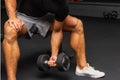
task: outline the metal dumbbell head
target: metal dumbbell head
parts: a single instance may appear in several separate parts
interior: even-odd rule
[[[40,55],[37,60],[37,65],[39,70],[42,71],[48,71],[50,68],[48,64],[48,61],[50,57],[49,55]]]
[[[61,71],[65,71],[69,70],[70,66],[70,60],[68,56],[63,52],[59,54],[56,62],[57,65],[56,68]],[[37,64],[38,68],[40,71],[45,71],[43,72],[49,71],[50,67],[48,64],[48,61],[50,57],[49,55],[40,55],[37,60]]]
[[[68,56],[63,52],[59,54],[57,60],[57,68],[61,71],[65,71],[69,70],[70,66],[70,60]]]
[[[105,19],[111,19],[112,14],[109,12],[103,12],[103,15]]]
[[[117,19],[118,15],[118,12],[116,11],[112,11],[112,19]]]

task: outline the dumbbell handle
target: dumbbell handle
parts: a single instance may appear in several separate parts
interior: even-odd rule
[[[48,61],[46,60],[43,62],[46,64],[48,64]]]

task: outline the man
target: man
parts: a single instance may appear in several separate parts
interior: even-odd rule
[[[38,32],[41,36],[45,37],[47,34],[48,30],[52,31],[51,42],[52,53],[49,61],[48,64],[52,67],[56,66],[56,61],[60,45],[62,41],[63,33],[63,29],[64,31],[68,31],[72,34],[71,35],[70,41],[71,47],[75,53],[77,59],[76,62],[77,64],[75,74],[79,76],[83,76],[88,75],[93,78],[99,78],[105,76],[105,73],[100,71],[96,70],[89,65],[86,60],[85,51],[84,33],[83,29],[83,25],[81,21],[81,20],[78,19],[69,15],[69,12],[68,7],[65,0],[22,0],[20,6],[18,10],[16,10],[16,4],[17,6],[16,0],[5,0],[6,9],[7,13],[9,19],[5,22],[4,29],[3,52],[4,50],[5,63],[7,74],[7,76],[8,80],[16,80],[17,64],[20,54],[20,50],[18,44],[17,38],[21,35],[28,33],[31,38],[33,34],[30,31],[30,30],[32,26],[36,26],[38,28]]]

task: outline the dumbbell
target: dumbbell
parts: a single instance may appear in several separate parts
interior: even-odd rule
[[[103,12],[103,15],[105,19],[111,19],[112,14],[109,12]]]
[[[111,15],[112,13],[112,17],[110,18],[114,19],[117,19],[118,15],[118,12],[116,11],[112,11]]]
[[[69,70],[70,66],[70,60],[68,56],[63,52],[61,52],[58,56],[56,63],[57,64],[55,68],[56,68],[60,71],[65,71]],[[51,68],[48,64],[48,63],[50,56],[46,54],[42,55],[40,55],[37,60],[37,64],[38,68],[40,71],[45,71],[43,72],[49,71],[50,67]]]

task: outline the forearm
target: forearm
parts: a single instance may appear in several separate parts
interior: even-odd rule
[[[52,56],[57,56],[62,42],[63,34],[62,28],[64,23],[59,21],[55,20],[53,24],[53,30],[51,38],[51,44],[52,52]]]
[[[51,42],[52,52],[52,56],[57,56],[58,54],[61,43],[62,42],[63,34],[62,30],[58,31],[59,32],[53,31],[52,33]]]
[[[6,11],[9,18],[12,18],[16,17],[16,4],[17,6],[16,0],[5,0]]]

